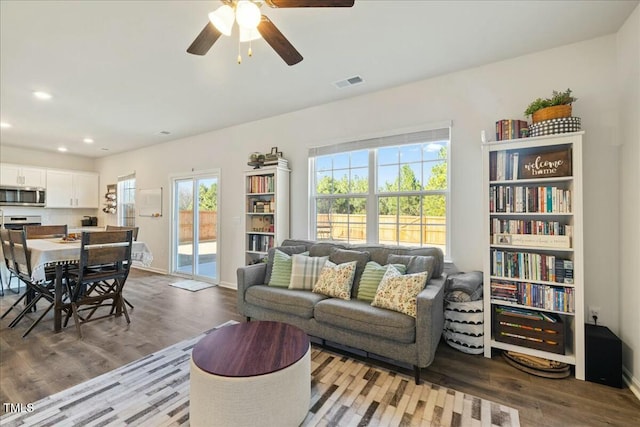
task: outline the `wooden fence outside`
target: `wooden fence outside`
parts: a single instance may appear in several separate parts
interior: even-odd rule
[[[217,211],[199,211],[199,237],[201,242],[208,241],[213,241],[217,240]],[[179,223],[180,227],[179,234],[179,239],[180,243],[190,243],[193,239],[193,210],[182,210],[179,214]]]
[[[446,218],[438,216],[407,216],[379,215],[379,239],[380,243],[393,242],[400,242],[401,244],[416,245],[422,242],[431,245],[446,245]],[[366,241],[366,216],[362,214],[354,214],[350,215],[342,214],[319,214],[317,217],[318,237],[323,239],[344,240],[349,236],[351,241]]]

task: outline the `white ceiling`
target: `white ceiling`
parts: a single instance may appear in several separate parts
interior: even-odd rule
[[[261,11],[271,19],[305,58],[302,62],[289,68],[262,39],[253,43],[254,56],[248,59],[245,46],[242,65],[236,63],[238,36],[221,37],[205,57],[186,54],[186,49],[207,22],[207,14],[221,5],[220,1],[0,1],[0,121],[12,123],[11,128],[1,130],[0,144],[48,150],[66,146],[70,154],[99,157],[277,115],[426,78],[616,32],[637,5],[639,1],[404,1],[356,0],[353,8],[272,9],[264,6]],[[343,89],[336,88],[333,83],[359,74],[366,83]],[[38,101],[31,94],[38,89],[54,95],[50,101]],[[96,141],[90,146],[81,141],[88,135]]]

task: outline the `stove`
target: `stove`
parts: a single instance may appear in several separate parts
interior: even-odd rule
[[[5,229],[16,230],[21,230],[26,225],[41,225],[41,216],[37,215],[10,215],[3,217],[3,226]]]

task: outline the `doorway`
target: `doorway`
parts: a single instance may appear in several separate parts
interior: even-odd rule
[[[203,281],[219,284],[219,265],[217,253],[219,230],[218,208],[219,204],[219,169],[186,176],[177,176],[172,178],[172,274]]]

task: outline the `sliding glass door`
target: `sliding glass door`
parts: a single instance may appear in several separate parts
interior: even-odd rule
[[[215,170],[205,173],[173,178],[173,231],[173,252],[172,273],[178,275],[209,282],[219,283],[219,273],[217,255],[218,232],[219,171]]]

